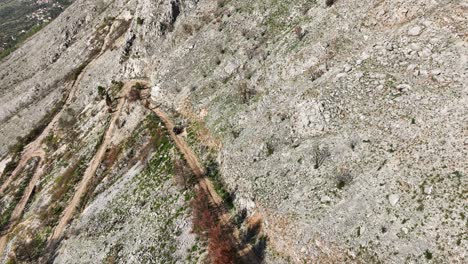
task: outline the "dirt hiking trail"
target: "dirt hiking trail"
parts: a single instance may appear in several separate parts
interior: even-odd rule
[[[82,179],[78,185],[72,199],[68,205],[64,210],[58,224],[55,228],[53,233],[50,238],[51,241],[57,241],[61,239],[65,229],[74,215],[81,201],[82,197],[87,190],[88,186],[91,181],[103,158],[116,128],[116,122],[121,113],[126,100],[126,96],[132,87],[137,83],[144,83],[144,80],[133,80],[124,83],[124,85],[120,93],[121,97],[110,121],[110,123],[106,131],[102,142],[92,160],[90,164],[85,171]]]

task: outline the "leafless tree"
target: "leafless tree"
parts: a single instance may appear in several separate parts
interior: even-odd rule
[[[318,169],[325,161],[327,159],[331,156],[328,146],[324,145],[326,146],[319,147],[321,146],[318,144],[314,144],[313,149],[314,169]]]

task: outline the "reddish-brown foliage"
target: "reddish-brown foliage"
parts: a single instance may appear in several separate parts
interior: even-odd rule
[[[207,195],[205,191],[199,188],[195,197],[192,202],[192,206],[193,210],[192,212],[193,216],[193,230],[200,235],[206,235],[210,233],[211,228],[215,226],[218,221],[218,218],[215,210],[211,204]]]
[[[103,162],[107,168],[112,167],[117,160],[118,157],[122,149],[120,146],[112,146],[106,153]]]
[[[128,99],[131,102],[133,102],[141,99],[141,95],[140,90],[139,90],[136,88],[132,87],[130,91],[129,90]]]
[[[232,237],[231,238],[232,231],[230,228],[222,227],[221,224],[218,224],[212,228],[210,232],[209,241],[209,254],[211,258],[213,264],[232,264],[237,263],[238,258],[236,249],[235,244]]]
[[[215,264],[231,264],[238,263],[238,259],[235,239],[232,237],[233,231],[229,225],[224,225],[219,222],[219,211],[211,204],[208,195],[204,189],[198,189],[195,197],[192,202],[193,211],[193,230],[200,235],[208,239],[209,243],[208,249],[211,262]]]

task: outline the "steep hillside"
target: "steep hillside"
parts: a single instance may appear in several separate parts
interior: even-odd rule
[[[467,53],[468,3],[463,0],[448,1],[262,0],[258,1],[198,0],[77,0],[57,18],[0,62],[0,263],[398,263],[466,263],[467,238],[467,154],[468,122]]]

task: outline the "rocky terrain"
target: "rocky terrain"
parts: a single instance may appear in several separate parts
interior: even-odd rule
[[[467,263],[468,123],[467,53],[468,2],[464,0],[374,0],[370,1],[288,0],[231,1],[227,0],[76,0],[63,13],[0,62],[0,263]]]

